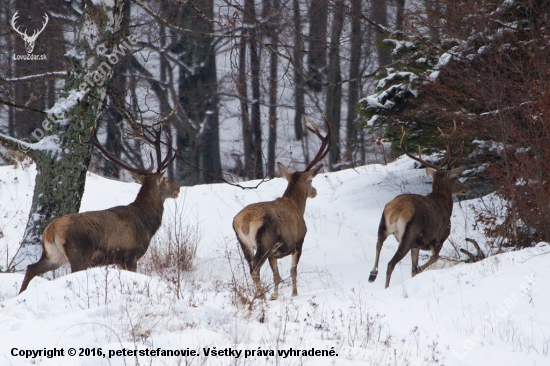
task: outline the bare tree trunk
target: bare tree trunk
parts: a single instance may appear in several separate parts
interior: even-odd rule
[[[187,159],[194,167],[184,164],[178,164],[178,177],[181,184],[190,185],[201,183],[210,183],[216,181],[215,177],[221,175],[221,163],[219,145],[218,91],[216,61],[214,39],[191,34],[184,34],[180,36],[176,48],[183,64],[190,67],[180,67],[180,78],[178,92],[178,100],[188,118],[178,127],[179,141],[184,149]],[[214,17],[213,10],[208,0],[194,1],[195,6],[200,10],[201,14],[192,7],[188,6],[179,6],[175,8],[180,12],[182,26],[200,32],[209,32],[211,24],[203,18],[202,14],[210,19]]]
[[[50,27],[46,27],[40,36],[36,41],[33,52],[35,54],[48,54],[48,60],[30,61],[20,61],[14,62],[15,77],[20,77],[35,74],[40,74],[48,71],[52,71],[49,64],[55,57],[43,44],[42,39],[52,39],[53,34]],[[40,110],[45,110],[46,82],[37,82],[19,83],[14,86],[14,97],[15,104],[22,105]],[[42,121],[42,116],[30,110],[20,109],[16,109],[15,114],[16,137],[29,139],[36,143],[36,139],[31,133],[40,125]],[[33,18],[41,19],[45,14],[37,2],[31,2],[24,0],[15,0],[14,8],[19,11],[18,15],[17,24],[25,29],[30,25],[34,25]],[[26,54],[25,43],[20,37],[16,37],[14,54]],[[31,34],[32,26],[28,30],[28,34]]]
[[[294,128],[296,140],[301,140],[303,136],[302,120],[304,113],[304,82],[302,74],[303,70],[303,43],[300,8],[300,0],[293,0],[293,13],[294,35],[294,40],[293,57],[296,69],[294,71],[295,97],[295,109]]]
[[[10,136],[19,137],[16,133],[17,129],[16,127],[15,112],[15,108],[10,106],[8,109],[8,133]],[[13,6],[12,1],[9,0],[4,3],[3,11],[5,15],[4,24],[10,24],[11,18],[10,9]],[[14,76],[14,69],[15,65],[11,57],[7,57],[7,64],[6,77],[11,78]],[[6,42],[8,55],[14,54],[14,36],[7,36]],[[5,88],[8,88],[10,93],[13,95],[15,89],[11,86],[5,86]]]
[[[270,178],[276,177],[275,166],[275,162],[277,135],[277,105],[276,107],[278,92],[277,84],[278,80],[278,56],[276,52],[271,52],[270,57],[269,99],[269,132],[268,149],[267,172]],[[280,7],[280,0],[271,0],[272,2],[269,11],[265,11],[265,15],[264,18],[271,17],[272,22],[269,26],[269,29],[271,41],[271,47],[276,50],[277,50],[279,42],[278,32],[279,23],[280,19],[279,15]]]
[[[406,0],[396,0],[396,30],[403,30],[404,17],[405,1]]]
[[[327,53],[326,49],[327,33],[328,7],[328,0],[311,0],[309,12],[310,16],[309,47],[308,69],[308,73],[310,77],[320,82],[323,81],[324,70],[327,63]],[[308,82],[308,84],[314,91],[321,91],[321,86],[316,83]]]
[[[387,5],[386,0],[372,0],[373,20],[379,25],[385,28],[389,27],[388,26],[387,15]],[[377,30],[376,33],[376,38],[378,57],[378,62],[379,66],[383,66],[389,64],[391,61],[391,54],[389,48],[382,43],[385,37],[385,33]]]
[[[330,170],[334,169],[336,165],[340,162],[340,141],[341,109],[342,89],[341,84],[328,86],[326,89],[326,116],[331,123],[333,132],[331,138],[331,150],[329,154]],[[343,20],[344,0],[336,0],[334,5],[333,22],[331,32],[331,41],[329,47],[329,55],[328,78],[328,83],[339,83],[342,79],[341,75],[340,56],[340,38],[343,27]]]
[[[240,100],[242,127],[242,131],[244,150],[244,168],[247,179],[253,179],[253,137],[249,120],[248,103],[246,69],[246,42],[245,38],[242,38],[239,44],[238,83],[238,87],[237,87]]]
[[[125,108],[124,101],[127,88],[126,77],[131,59],[129,53],[120,59],[118,63],[114,65],[112,82],[108,91],[108,95],[111,101],[112,107]],[[121,139],[121,133],[119,124],[123,121],[123,117],[119,110],[111,107],[106,110],[104,114],[106,118],[107,143],[105,146],[108,151],[114,153],[114,144],[118,143],[120,147]],[[116,179],[120,178],[120,169],[115,163],[107,159],[103,159],[104,161],[102,168],[103,173]],[[122,12],[121,31],[128,36],[130,29],[130,13],[131,3],[129,2],[123,6]]]
[[[351,11],[349,15],[351,19],[351,32],[350,37],[351,47],[350,72],[349,76],[352,81],[360,76],[360,68],[362,52],[362,44],[361,23],[358,14],[361,14],[361,0],[351,0]],[[356,148],[357,138],[357,105],[360,96],[359,83],[359,79],[348,83],[348,103],[347,107],[348,111],[346,127],[347,127],[346,150],[346,161],[354,162],[353,152]]]
[[[35,135],[40,137],[40,143],[30,145],[28,153],[37,164],[37,173],[33,199],[22,245],[39,244],[42,232],[51,221],[61,216],[79,211],[84,188],[87,170],[91,155],[90,147],[79,143],[79,137],[82,133],[85,139],[90,127],[95,126],[104,106],[106,95],[106,89],[112,75],[110,66],[103,72],[98,71],[103,63],[108,64],[106,55],[99,54],[96,50],[102,40],[108,38],[113,34],[119,34],[123,1],[113,7],[102,4],[94,5],[90,2],[85,3],[79,23],[82,31],[76,34],[74,56],[68,64],[68,74],[63,97],[68,98],[57,103],[62,110],[42,120],[41,127],[34,130]],[[19,147],[13,141],[0,136],[0,143],[13,148]],[[95,71],[95,83],[89,78],[91,70]],[[25,255],[21,250],[17,256]],[[113,51],[108,49],[107,55]],[[83,89],[88,90],[86,95]]]
[[[259,49],[257,43],[253,40],[249,42],[250,56],[250,62],[252,101],[250,107],[250,122],[252,131],[253,147],[253,178],[263,178],[262,136],[262,132],[260,108],[260,62]],[[244,24],[250,26],[248,31],[253,38],[257,39],[259,36],[256,21],[255,0],[246,0],[244,10]]]

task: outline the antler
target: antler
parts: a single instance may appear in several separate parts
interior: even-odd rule
[[[314,133],[321,141],[321,146],[319,150],[313,160],[309,163],[304,172],[308,171],[312,168],[327,155],[331,148],[331,142],[332,128],[327,118],[323,114],[323,118],[327,125],[327,133],[325,137],[322,136],[318,127],[315,123],[306,116],[305,117],[307,121],[314,127],[312,128],[308,126],[303,120],[302,123],[309,131]]]
[[[13,16],[12,18],[12,22],[11,23],[14,30],[19,34],[24,37],[28,37],[27,33],[26,35],[26,29],[24,33],[23,34],[20,30],[19,32],[19,27],[17,27],[15,23],[17,18],[19,17],[18,15],[18,11],[16,11]]]
[[[152,128],[153,132],[150,131],[141,127],[140,133],[130,126],[130,128],[134,134],[136,139],[142,139],[144,140],[155,149],[157,164],[157,169],[155,173],[152,172],[155,165],[152,153],[150,153],[151,164],[148,169],[141,169],[133,167],[121,161],[116,148],[116,141],[114,146],[115,153],[114,155],[107,151],[99,142],[97,138],[97,131],[95,127],[90,128],[90,136],[87,141],[83,141],[82,136],[78,136],[81,143],[91,145],[96,147],[110,160],[122,168],[131,172],[141,175],[161,174],[173,161],[177,155],[174,153],[172,157],[169,156],[172,154],[171,141],[169,134],[166,134],[167,136],[169,151],[168,155],[163,160],[161,157],[161,148],[162,126],[158,129]],[[152,139],[146,135],[144,131],[146,131],[154,135],[154,139]]]
[[[405,131],[403,125],[401,128],[401,134],[400,145],[405,154],[414,160],[424,165],[432,168],[437,170],[442,169],[445,164],[447,164],[447,169],[451,169],[452,165],[453,165],[461,158],[463,151],[463,142],[459,150],[452,153],[451,150],[451,139],[456,131],[456,121],[453,121],[454,125],[451,132],[449,134],[445,134],[438,126],[438,129],[442,135],[446,140],[446,152],[445,157],[442,162],[438,165],[433,164],[421,159],[420,148],[418,148],[419,152],[419,158],[409,153],[405,147],[404,143]],[[458,157],[451,161],[451,155],[459,153]]]
[[[117,153],[114,155],[107,151],[99,142],[97,138],[97,131],[95,127],[90,127],[90,137],[85,141],[82,140],[82,136],[79,134],[79,139],[80,143],[85,144],[91,145],[96,147],[110,160],[116,164],[120,167],[130,172],[142,175],[148,175],[152,172],[154,165],[152,162],[148,170],[143,169],[139,169],[128,165],[120,160]],[[116,143],[115,145],[115,152],[116,150]]]
[[[45,28],[48,23],[49,19],[48,15],[46,14],[44,15],[45,21],[44,23],[43,21],[43,26],[41,30],[39,31],[35,30],[33,31],[33,35],[30,37],[29,38],[33,40],[37,40],[36,39],[42,32]]]
[[[12,17],[12,21],[11,23],[14,30],[19,34],[26,40],[35,40],[38,36],[45,28],[48,23],[49,19],[48,15],[46,14],[44,15],[45,21],[43,24],[42,28],[40,31],[36,30],[34,30],[32,36],[28,36],[26,33],[26,29],[25,32],[21,32],[15,23],[17,18],[19,17],[18,12],[17,10]]]
[[[172,152],[171,143],[171,139],[170,135],[166,132],[167,144],[169,151],[164,159],[161,158],[162,154],[161,152],[163,123],[160,123],[158,129],[156,129],[152,126],[148,128],[144,128],[141,124],[140,127],[140,132],[136,131],[130,124],[129,126],[131,131],[133,132],[136,139],[142,139],[145,141],[155,149],[157,164],[157,175],[167,169],[176,157],[177,155],[175,152],[171,158],[170,156]],[[152,138],[146,135],[146,132],[151,134],[154,137]]]

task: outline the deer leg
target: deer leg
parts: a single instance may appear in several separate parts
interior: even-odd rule
[[[261,268],[267,259],[270,253],[265,250],[265,245],[259,244],[256,251],[255,255],[252,261],[251,268],[251,276],[253,280],[256,287],[257,295],[259,297],[265,299],[265,292],[261,284],[260,276],[260,272]]]
[[[131,258],[126,258],[122,266],[122,269],[134,272],[137,272],[137,258],[133,257]]]
[[[389,286],[391,275],[394,269],[395,265],[401,261],[411,249],[414,242],[414,238],[416,235],[411,234],[410,226],[407,226],[399,244],[397,251],[393,257],[388,264],[386,277],[386,281],[385,288],[388,288]]]
[[[51,240],[43,239],[43,251],[40,260],[36,263],[28,266],[26,272],[19,294],[25,290],[32,279],[49,271],[57,269],[62,265],[67,262],[67,258],[59,242],[55,243],[52,235]],[[43,238],[47,235],[45,230]]]
[[[374,282],[376,278],[378,273],[378,269],[380,254],[384,242],[387,238],[388,234],[387,229],[386,231],[385,216],[383,212],[379,226],[378,233],[378,238],[376,246],[376,252],[375,263],[373,269],[370,273],[369,279],[367,280],[371,283]]]
[[[432,255],[428,261],[420,267],[419,268],[419,273],[423,271],[428,267],[437,261],[439,257],[439,253],[442,247],[442,245],[438,245],[437,248],[433,249],[432,250]]]
[[[412,277],[421,272],[419,267],[418,266],[418,261],[420,248],[413,248],[415,247],[411,248],[412,269]]]
[[[248,264],[249,264],[250,270],[252,273],[253,267],[254,253],[252,249],[247,245],[243,243],[237,233],[237,239],[241,247],[244,256]]]
[[[21,288],[19,292],[20,293],[26,290],[31,280],[35,277],[43,274],[49,271],[54,270],[60,267],[64,262],[58,262],[49,258],[43,253],[41,259],[36,263],[28,266],[26,272]]]
[[[273,273],[274,287],[274,291],[272,295],[271,296],[271,300],[276,300],[278,297],[278,288],[281,281],[281,280],[280,274],[278,268],[277,259],[272,256],[268,258],[269,262],[271,268]]]
[[[297,290],[297,267],[301,254],[301,246],[300,244],[300,249],[294,252],[292,256],[291,276],[292,280],[292,285],[293,289],[292,292],[292,296],[294,297],[298,295]]]

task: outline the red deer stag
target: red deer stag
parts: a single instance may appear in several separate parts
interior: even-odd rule
[[[89,140],[82,143],[94,145],[102,151],[105,156],[120,167],[133,173],[140,181],[142,186],[134,202],[126,206],[119,206],[104,210],[72,214],[60,217],[47,226],[42,235],[42,256],[38,262],[28,266],[21,288],[20,293],[26,289],[30,281],[36,276],[58,268],[69,261],[72,272],[84,270],[91,267],[115,263],[125,270],[136,271],[138,259],[142,257],[148,249],[151,239],[161,225],[164,199],[178,197],[180,188],[164,176],[164,172],[177,155],[170,150],[164,159],[161,158],[161,146],[162,126],[160,128],[136,132],[138,138],[142,139],[155,149],[157,171],[153,172],[154,163],[151,152],[151,166],[147,170],[134,168],[122,162],[116,153],[112,155],[98,142],[95,129],[91,129]],[[168,135],[168,146],[170,146],[170,140]]]
[[[291,276],[292,280],[292,296],[297,296],[297,267],[302,251],[302,247],[307,230],[304,215],[307,197],[314,198],[318,193],[312,185],[312,180],[320,170],[322,165],[312,168],[325,157],[330,149],[332,128],[326,118],[328,132],[323,138],[318,127],[311,121],[312,128],[303,123],[307,129],[315,134],[322,142],[321,146],[315,157],[309,164],[304,171],[291,173],[286,167],[278,163],[279,172],[288,181],[288,185],[282,197],[273,201],[256,203],[247,206],[236,215],[233,221],[233,227],[242,250],[250,268],[251,276],[256,286],[258,296],[265,297],[260,283],[260,269],[267,259],[273,272],[274,291],[270,298],[274,300],[278,298],[278,287],[281,281],[277,263],[278,259],[292,254]]]
[[[460,158],[463,148],[461,147],[457,158],[451,161],[450,139],[456,131],[456,123],[451,133],[447,136],[440,131],[446,139],[446,156],[440,165],[435,165],[411,154],[405,149],[404,142],[405,132],[403,128],[400,143],[402,149],[407,156],[426,166],[426,174],[432,178],[432,192],[425,196],[414,194],[407,194],[399,195],[385,206],[379,226],[375,263],[369,277],[369,282],[373,282],[377,278],[380,253],[384,242],[389,235],[393,234],[399,243],[397,251],[388,264],[385,288],[389,286],[391,275],[396,264],[410,251],[412,260],[412,275],[414,276],[437,261],[442,246],[450,233],[451,224],[450,220],[453,207],[452,195],[457,194],[465,195],[468,190],[467,186],[458,180],[458,176],[464,171],[465,167],[450,169]],[[431,258],[422,266],[418,267],[419,250],[430,250],[432,254]],[[442,168],[447,163],[447,169]]]

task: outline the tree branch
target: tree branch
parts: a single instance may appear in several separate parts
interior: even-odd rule
[[[193,31],[176,26],[168,22],[153,11],[139,0],[132,0],[132,1],[155,19],[169,28],[178,32],[210,38],[224,38],[228,39],[243,38],[250,41],[256,42],[268,50],[268,51],[276,54],[290,63],[298,73],[311,82],[321,86],[322,87],[335,86],[372,77],[377,74],[381,67],[378,68],[369,74],[332,83],[324,83],[319,81],[305,73],[296,64],[292,57],[281,53],[270,45],[247,33],[235,34],[206,33],[202,32]],[[378,25],[378,26],[381,30],[388,31]],[[386,67],[392,65],[392,64],[383,66]],[[206,19],[212,22],[212,20],[205,18]],[[366,17],[365,20],[370,21]]]
[[[2,104],[20,109],[33,111],[42,115],[48,115],[48,113],[44,111],[30,107],[21,105],[15,104],[11,102],[0,99],[0,104]]]
[[[7,84],[15,84],[27,82],[38,81],[44,80],[59,79],[63,76],[67,76],[66,71],[61,71],[57,72],[52,72],[40,74],[26,76],[15,78],[11,78],[7,79],[0,76],[0,83]]]

